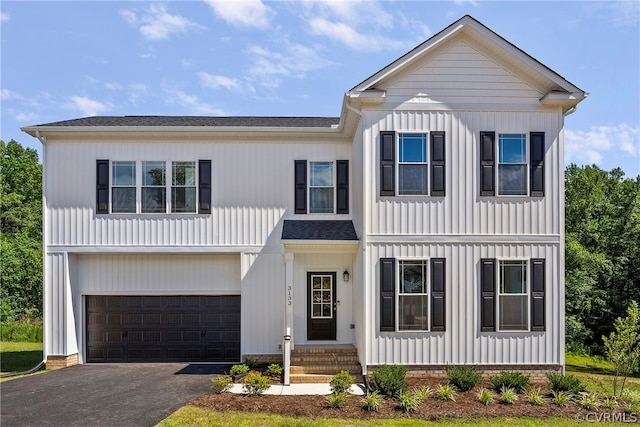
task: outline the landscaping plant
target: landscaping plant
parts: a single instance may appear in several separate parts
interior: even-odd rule
[[[584,409],[591,410],[596,409],[600,406],[599,398],[596,393],[588,393],[590,394],[586,394],[582,395],[581,405]]]
[[[553,391],[558,392],[567,392],[573,394],[577,394],[585,390],[585,387],[579,379],[573,375],[569,374],[567,375],[563,375],[553,371],[549,371],[546,375],[549,382]]]
[[[251,370],[255,369],[258,365],[258,362],[253,359],[249,358],[246,358],[243,363],[245,365]]]
[[[382,365],[372,372],[372,386],[382,394],[391,397],[398,396],[404,392],[407,388],[406,374],[407,370],[406,366],[400,365]]]
[[[354,379],[348,371],[343,370],[339,373],[333,376],[330,382],[330,386],[332,393],[341,393],[348,392],[350,388],[354,383]]]
[[[612,331],[608,336],[602,336],[605,349],[605,353],[610,362],[614,365],[613,390],[613,394],[616,395],[620,377],[622,377],[622,381],[620,385],[619,396],[621,395],[624,389],[627,377],[637,369],[640,358],[640,310],[636,301],[632,301],[627,310],[627,317],[624,318],[618,317],[614,324],[615,331]]]
[[[529,384],[529,377],[520,372],[516,371],[501,371],[500,373],[490,377],[490,379],[496,391],[501,392],[503,388],[512,388],[517,393],[521,393],[525,391]]]
[[[334,409],[338,409],[343,405],[347,398],[348,394],[345,392],[335,392],[333,393],[327,397],[327,401],[330,407]]]
[[[232,377],[228,375],[220,375],[211,379],[212,387],[212,392],[218,394],[223,393],[229,390],[233,382]]]
[[[518,400],[518,394],[514,388],[510,387],[504,387],[501,389],[500,396],[500,402],[506,404],[512,404],[516,401]]]
[[[230,369],[230,375],[235,376],[245,374],[249,371],[249,367],[247,365],[243,364],[235,364],[237,365],[233,365]]]
[[[399,402],[398,406],[402,411],[406,412],[410,412],[415,411],[421,402],[419,400],[414,393],[408,392],[405,391],[398,396]]]
[[[412,389],[412,394],[419,400],[420,404],[433,394],[433,390],[430,387],[426,386],[422,386],[420,387],[416,387]]]
[[[492,403],[495,397],[495,396],[494,392],[488,389],[484,388],[480,389],[477,395],[479,401],[486,406],[487,406]]]
[[[283,372],[283,368],[280,364],[276,363],[273,363],[269,365],[265,371],[265,374],[268,376],[280,377],[281,376]]]
[[[569,392],[565,391],[552,391],[552,402],[557,405],[560,406],[566,406],[571,399],[571,395]]]
[[[435,391],[435,397],[440,400],[447,401],[455,401],[456,395],[456,390],[454,386],[450,384],[439,384]]]
[[[373,393],[368,393],[361,401],[365,410],[370,411],[378,411],[379,408],[385,397],[376,391],[372,392]]]
[[[452,365],[445,368],[448,377],[449,383],[456,387],[459,391],[464,392],[472,389],[480,380],[483,374],[478,370],[477,366],[461,365]]]
[[[535,406],[539,406],[543,404],[544,402],[542,392],[540,387],[536,387],[532,389],[531,388],[530,393],[526,394],[526,398],[529,403]]]
[[[264,393],[270,386],[270,381],[268,377],[264,376],[258,372],[251,372],[245,377],[243,387],[245,392],[249,395],[260,395]]]

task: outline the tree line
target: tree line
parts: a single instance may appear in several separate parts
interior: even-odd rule
[[[640,301],[640,177],[626,178],[621,168],[605,171],[595,166],[583,166],[569,165],[565,171],[565,198],[566,337],[568,349],[603,354],[603,336],[613,331],[616,318],[624,317],[632,301]],[[0,319],[4,321],[42,317],[42,170],[36,150],[25,148],[13,140],[8,143],[0,140],[0,281]]]

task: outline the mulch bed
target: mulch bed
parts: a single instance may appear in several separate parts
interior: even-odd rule
[[[510,405],[499,403],[497,396],[495,402],[487,406],[478,401],[477,393],[480,388],[491,386],[486,380],[470,391],[457,394],[456,401],[440,401],[431,396],[421,404],[415,412],[406,413],[398,408],[398,400],[386,398],[378,410],[374,412],[365,410],[362,404],[362,396],[350,395],[340,409],[330,408],[325,396],[275,396],[269,395],[251,396],[228,393],[204,395],[194,399],[188,404],[216,411],[233,411],[271,413],[286,416],[314,418],[367,419],[405,418],[431,420],[446,418],[531,417],[539,418],[560,417],[583,420],[589,413],[621,413],[621,409],[613,411],[603,408],[596,410],[584,410],[578,402],[571,402],[565,407],[555,405],[548,397],[542,406],[535,406],[528,403],[524,395],[519,395],[519,400]],[[440,379],[412,379],[409,386],[428,386],[433,389],[446,380]],[[544,391],[548,391],[547,384],[535,384],[541,386]]]

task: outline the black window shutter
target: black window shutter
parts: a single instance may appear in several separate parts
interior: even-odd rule
[[[480,263],[481,303],[481,331],[495,331],[496,329],[495,321],[496,291],[496,259],[481,259]]]
[[[533,197],[540,197],[544,196],[544,163],[545,141],[545,132],[530,132],[530,195]]]
[[[380,131],[380,145],[381,149],[380,156],[380,196],[395,196],[395,131]]]
[[[446,322],[445,321],[446,317],[445,278],[445,272],[446,260],[443,258],[433,258],[431,261],[431,328],[432,331],[445,331]]]
[[[481,192],[481,196],[495,196],[495,132],[480,132],[480,172]]]
[[[295,188],[294,193],[295,197],[294,206],[294,210],[295,214],[307,214],[307,160],[295,160],[294,173]]]
[[[96,214],[109,214],[109,160],[96,160]]]
[[[212,191],[211,187],[212,179],[211,160],[199,160],[199,186],[198,190],[199,194],[199,203],[198,212],[201,214],[210,214],[211,212]]]
[[[531,331],[545,331],[545,259],[531,259],[531,279],[532,283],[531,294]]]
[[[395,331],[395,258],[380,258],[380,331]]]
[[[445,170],[445,132],[431,132],[431,196],[445,196]]]
[[[349,160],[337,160],[336,164],[337,168],[337,214],[349,214]]]

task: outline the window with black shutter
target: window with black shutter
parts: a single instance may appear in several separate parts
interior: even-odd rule
[[[545,142],[545,132],[530,132],[530,195],[533,197],[540,197],[544,196],[544,164]]]
[[[395,311],[395,291],[396,287],[395,266],[395,258],[381,258],[379,262],[380,264],[380,331],[395,331],[396,318]]]
[[[96,214],[109,214],[109,175],[110,171],[109,164],[109,160],[96,160]]]
[[[495,277],[496,267],[496,259],[481,259],[480,264],[480,301],[481,331],[496,331],[495,315],[496,299],[496,281]]]

